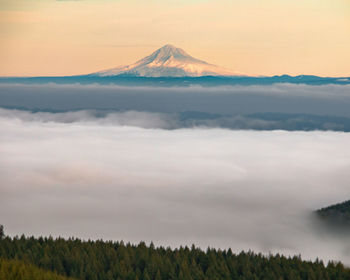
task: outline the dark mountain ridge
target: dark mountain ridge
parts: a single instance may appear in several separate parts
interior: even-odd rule
[[[125,74],[120,75],[108,76],[85,75],[67,76],[27,77],[0,77],[0,83],[14,83],[37,84],[53,83],[62,84],[73,84],[77,83],[82,84],[95,84],[108,85],[112,84],[126,86],[151,86],[168,87],[177,86],[186,87],[196,85],[212,87],[219,86],[248,85],[269,85],[281,83],[317,85],[335,84],[340,85],[345,85],[350,84],[350,78],[344,77],[322,77],[310,75],[306,75],[292,76],[286,75],[262,77],[238,76],[211,76],[189,77],[144,77]]]
[[[322,208],[316,211],[317,215],[323,220],[338,226],[339,227],[346,227],[350,229],[350,200],[346,201]]]

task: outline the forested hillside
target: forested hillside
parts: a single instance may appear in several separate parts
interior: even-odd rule
[[[350,226],[350,200],[344,202],[333,205],[317,210],[317,213],[321,218],[334,221],[335,222],[339,222],[344,224],[342,225],[345,225]]]
[[[74,280],[73,278],[69,278],[58,275],[54,272],[46,271],[35,266],[30,264],[27,264],[21,261],[15,260],[10,260],[0,259],[0,280]]]
[[[83,280],[133,280],[137,279],[147,280],[151,279],[160,280],[179,279],[183,280],[224,279],[254,280],[261,279],[272,280],[276,279],[295,280],[321,280],[326,279],[343,280],[350,279],[350,270],[339,263],[331,263],[324,265],[322,261],[304,261],[299,257],[288,258],[278,255],[265,256],[251,252],[242,252],[235,255],[230,249],[224,250],[208,249],[204,251],[193,246],[191,248],[185,247],[174,249],[160,247],[156,248],[153,244],[147,245],[142,242],[137,245],[120,242],[88,241],[72,238],[66,240],[62,238],[37,238],[24,236],[12,238],[2,235],[0,242],[0,258],[9,260],[18,259],[21,263],[2,261],[2,270],[9,271],[8,267],[17,266],[21,267],[22,263],[35,265],[45,270],[49,270],[58,274]],[[11,277],[16,274],[5,274],[9,275],[5,280],[18,279],[43,279],[34,277],[25,278]],[[46,279],[62,279],[50,274]],[[35,269],[30,267],[29,271],[35,273]]]

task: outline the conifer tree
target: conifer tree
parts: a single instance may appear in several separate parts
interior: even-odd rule
[[[3,225],[0,225],[0,240],[4,238],[5,236],[4,229]]]

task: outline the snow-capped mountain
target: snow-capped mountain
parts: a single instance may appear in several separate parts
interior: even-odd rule
[[[214,65],[210,64],[204,61],[196,59],[188,54],[182,49],[168,44],[155,51],[150,55],[130,65],[104,70],[94,73],[91,75],[102,76],[127,75],[149,77],[179,77],[190,76],[194,77],[203,76],[229,76],[240,75],[242,74]]]

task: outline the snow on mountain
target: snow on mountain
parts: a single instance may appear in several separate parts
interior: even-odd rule
[[[125,66],[104,70],[92,74],[92,75],[103,76],[111,76],[124,74],[125,75],[151,77],[178,77],[191,76],[195,77],[202,76],[229,76],[240,75],[242,74],[214,65],[210,64],[204,61],[194,58],[181,49],[168,44],[155,51],[150,55],[140,60],[133,64]]]

